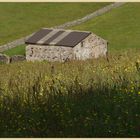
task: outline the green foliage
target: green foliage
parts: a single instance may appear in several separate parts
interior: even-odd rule
[[[139,48],[140,46],[139,33],[140,35],[140,3],[128,3],[118,8],[114,9],[109,12],[102,15],[92,20],[86,22],[75,27],[73,27],[73,29],[86,30],[92,31],[94,33],[102,37],[107,40],[108,40],[109,44],[109,47],[107,47],[111,50],[119,50],[123,51],[124,49],[131,48]]]
[[[43,27],[50,27],[62,24],[66,22],[71,21],[84,16],[110,3],[0,3],[0,45],[1,45],[19,38],[23,37],[32,33]]]
[[[109,61],[104,59],[81,61],[76,61],[64,63],[52,62],[54,63],[46,62],[26,62],[3,65],[0,68],[0,122],[1,126],[0,129],[0,136],[3,137],[140,137],[140,70],[139,72],[140,64],[140,50],[130,50],[118,54],[117,52],[109,56]]]
[[[17,55],[25,55],[25,46],[27,45],[22,45],[18,46],[14,48],[4,51],[3,53],[10,56]]]

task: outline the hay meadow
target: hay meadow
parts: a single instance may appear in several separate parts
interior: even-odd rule
[[[1,123],[0,132],[0,137],[140,137],[140,63],[140,49],[131,49],[124,52],[109,54],[108,59],[102,59],[81,61],[77,61],[62,63],[54,62],[50,63],[45,61],[41,62],[24,62],[9,64],[0,64],[0,125]]]
[[[108,58],[102,58],[93,60],[79,61],[72,61],[63,63],[42,61],[43,62],[23,62],[8,64],[0,64],[0,137],[18,137],[39,138],[47,137],[56,138],[54,137],[86,138],[119,137],[124,138],[131,137],[136,138],[140,137],[140,49],[139,47],[140,43],[139,38],[140,30],[140,3],[126,3],[126,4],[94,19],[73,27],[71,29],[91,31],[109,41],[108,52]],[[73,3],[69,4],[65,3],[52,3],[46,4],[42,3],[38,4],[34,3],[24,3],[20,4],[16,3],[4,3],[0,5],[0,21],[0,28],[1,34],[0,45],[1,45],[27,35],[37,30],[42,27],[50,27],[62,24],[82,17],[110,3]],[[14,55],[25,54],[25,44],[6,51],[4,53],[10,56]]]

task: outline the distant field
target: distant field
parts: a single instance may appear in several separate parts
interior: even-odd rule
[[[14,40],[27,35],[37,30],[42,27],[49,27],[59,25],[64,23],[84,16],[110,3],[0,3],[0,45]]]
[[[140,47],[140,3],[130,3],[126,4],[121,7],[115,9],[110,12],[107,13],[94,19],[80,25],[74,27],[71,29],[87,30],[91,31],[95,33],[100,36],[109,41],[109,49],[112,50],[117,50],[129,48],[136,48]]]

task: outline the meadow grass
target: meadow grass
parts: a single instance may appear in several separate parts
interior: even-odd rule
[[[132,49],[121,53],[115,52],[109,55],[109,61],[103,58],[95,60],[77,61],[73,61],[64,63],[52,62],[26,62],[0,65],[0,125],[1,123],[0,132],[0,137],[140,137],[140,63],[140,49],[133,50]]]
[[[73,61],[64,63],[52,62],[25,62],[9,64],[0,64],[0,133],[0,137],[140,137],[140,57],[139,53],[140,53],[138,36],[139,30],[139,3],[127,4],[111,11],[102,16],[96,18],[95,21],[92,20],[78,26],[74,27],[74,29],[91,30],[109,41],[109,61],[103,58],[95,60],[77,61]],[[5,29],[9,30],[8,36],[3,37],[3,41],[5,42],[10,39],[15,38],[27,33],[29,31],[15,33],[14,31],[20,29],[17,22],[13,22],[17,27],[10,31],[10,27]],[[8,51],[5,53],[10,55],[23,54],[24,46],[19,46],[18,47]],[[68,12],[72,11],[74,7],[70,8],[68,3],[69,9],[62,9],[63,5],[59,6],[56,4],[53,5],[62,12],[66,10]],[[25,4],[26,14],[37,4]],[[39,11],[49,9],[51,14],[51,6],[46,8],[45,4],[39,4],[42,6]],[[29,15],[27,19],[32,23],[28,18],[33,15],[37,18],[36,23],[39,19],[36,12]],[[31,32],[32,31],[39,27],[37,22],[34,27],[29,27]],[[43,14],[42,22],[45,22],[43,26],[49,24],[48,25],[52,26],[52,22],[46,24]],[[15,11],[19,10],[14,3],[11,12],[13,12],[13,7],[15,7]],[[21,21],[25,15],[20,17]],[[8,15],[10,10],[7,6],[8,13]],[[125,51],[121,48],[128,48]],[[10,34],[15,34],[12,38]],[[36,11],[39,7],[35,7]],[[86,5],[83,2],[83,7]],[[8,5],[11,7],[12,3]],[[56,24],[54,18],[54,24]]]
[[[5,54],[9,56],[18,55],[25,55],[25,49],[26,45],[24,44],[22,45],[20,45],[14,48],[10,49],[7,50],[2,53]]]
[[[30,34],[38,30],[43,27],[51,27],[62,24],[66,22],[74,20],[78,18],[80,18],[88,14],[109,4],[111,3],[0,3],[0,45],[7,43]]]
[[[114,9],[104,14],[77,26],[71,28],[74,29],[91,31],[96,34],[107,40],[109,44],[109,49],[113,51],[116,50],[126,51],[125,50],[125,49],[130,48],[139,48],[140,46],[139,33],[140,35],[140,3],[126,3],[126,4],[120,7]]]
[[[140,4],[138,3],[127,3],[127,4],[112,10],[109,12],[102,15],[77,26],[71,27],[71,29],[82,30],[90,31],[94,33],[107,40],[109,44],[108,45],[108,50],[112,52],[116,50],[120,51],[124,51],[129,48],[139,48],[140,40],[139,41],[140,27]],[[26,53],[21,51],[20,50],[20,54]],[[11,51],[16,51],[16,49],[12,50]],[[8,53],[10,53],[10,51],[9,49]]]

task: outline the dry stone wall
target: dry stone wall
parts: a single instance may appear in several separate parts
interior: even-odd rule
[[[31,35],[24,37],[16,40],[14,41],[1,46],[0,47],[0,52],[6,51],[7,50],[18,46],[19,45],[23,45],[24,44],[26,39],[30,37]]]
[[[60,28],[58,29],[63,28],[61,29],[68,28],[69,27],[78,25],[87,21],[101,15],[111,10],[112,9],[119,7],[125,4],[124,2],[115,2],[117,3],[113,3],[102,8],[92,13],[87,15],[84,17],[80,19],[75,20],[70,22],[68,22],[59,26],[55,26],[54,28]]]
[[[4,54],[0,54],[0,65],[2,63],[3,64],[7,64],[15,62],[24,61],[26,60],[26,57],[22,55],[15,55],[10,57]]]
[[[0,54],[0,63],[4,63],[8,64],[10,60],[9,56],[8,56],[4,54]]]
[[[86,20],[92,19],[105,13],[111,10],[112,9],[116,8],[125,4],[124,2],[118,2],[111,4],[104,7],[84,17],[80,19],[75,20],[71,22],[68,22],[59,26],[52,27],[55,28],[60,28],[64,29],[72,26],[78,25],[82,23],[88,21]],[[14,41],[1,46],[0,47],[0,52],[2,52],[11,48],[13,48],[19,45],[20,45],[24,44],[25,40],[31,36],[33,34],[29,35],[25,37],[18,39]]]
[[[13,55],[15,56],[11,56],[10,61],[10,63],[22,61],[25,61],[26,59],[27,58],[23,55]]]

